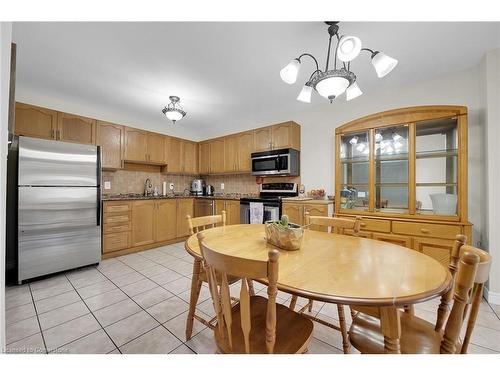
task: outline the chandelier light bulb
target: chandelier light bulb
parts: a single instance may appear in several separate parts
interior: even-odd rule
[[[302,89],[297,98],[297,100],[306,103],[311,103],[312,90],[313,90],[311,86],[307,83],[302,87]]]
[[[296,82],[299,70],[300,70],[300,61],[297,59],[293,59],[290,63],[283,68],[280,72],[281,79],[286,83],[289,84],[293,84]]]
[[[358,97],[362,95],[363,93],[355,81],[354,83],[349,86],[346,90],[346,100],[349,101]]]
[[[354,60],[359,54],[361,50],[362,46],[361,40],[357,37],[353,36],[343,36],[340,40],[338,44],[337,55],[338,59],[344,62],[348,62]]]
[[[398,63],[398,60],[388,56],[381,52],[376,51],[372,56],[372,64],[376,71],[378,77],[381,78],[385,76],[389,73],[395,68]]]

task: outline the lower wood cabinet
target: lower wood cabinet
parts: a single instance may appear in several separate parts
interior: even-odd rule
[[[157,203],[157,208],[155,224],[156,222],[156,241],[163,241],[175,239],[177,235],[177,199],[171,199],[169,200],[162,200]]]
[[[240,224],[240,204],[239,200],[226,200],[220,199],[216,201],[216,214],[219,215],[224,211],[226,211],[226,225],[231,225]]]
[[[104,202],[103,207],[103,239],[102,244],[103,254],[110,253],[128,248],[131,242],[130,238],[131,232],[131,203],[126,201],[114,201],[112,202]]]
[[[306,203],[309,201],[295,202],[289,202],[283,202],[282,214],[289,216],[289,222],[294,223],[300,225],[305,225],[305,216],[307,212],[311,216],[331,216],[333,209],[333,203],[327,201],[319,203]],[[311,226],[310,229],[317,230],[327,231],[327,228],[324,228],[315,226]]]
[[[152,200],[141,200],[132,202],[132,240],[131,247],[151,244],[157,241],[155,241],[156,207],[157,202]]]
[[[190,232],[186,217],[187,215],[194,216],[194,198],[183,198],[181,199],[177,199],[177,228],[176,232],[177,234],[177,238],[191,235]]]

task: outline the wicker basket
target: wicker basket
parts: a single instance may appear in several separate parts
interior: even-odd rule
[[[282,249],[291,251],[295,250],[299,250],[301,246],[303,238],[304,230],[300,225],[290,223],[287,228],[283,227],[279,227],[272,222],[266,222],[265,224],[266,236],[267,242]]]

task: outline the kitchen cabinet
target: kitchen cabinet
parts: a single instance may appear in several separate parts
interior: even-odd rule
[[[177,235],[177,238],[191,235],[190,232],[186,217],[187,215],[194,216],[194,198],[184,198],[182,199],[177,199],[177,227],[176,231]]]
[[[238,162],[238,149],[239,141],[238,136],[227,136],[224,140],[224,168],[223,172],[234,172],[238,171],[239,167]]]
[[[167,168],[168,173],[182,173],[182,147],[181,140],[177,138],[172,137],[168,137],[166,142]]]
[[[157,201],[156,205],[155,222],[155,238],[156,242],[170,240],[175,239],[177,235],[177,199],[166,199]]]
[[[131,214],[131,206],[129,202],[117,201],[119,202],[104,202],[103,207],[103,242],[102,246],[104,254],[110,253],[130,247]]]
[[[275,149],[292,148],[299,150],[301,145],[300,140],[300,126],[292,121],[282,123],[262,128],[254,129],[254,151],[266,151]]]
[[[155,218],[156,200],[139,200],[132,202],[132,222],[131,247],[151,244],[155,242]]]
[[[225,142],[224,138],[220,138],[210,142],[210,173],[225,173]]]
[[[254,135],[253,131],[247,131],[249,132],[242,133],[237,136],[238,140],[238,148],[237,146],[238,154],[238,172],[251,172],[252,168],[251,158],[251,154],[254,148]]]
[[[57,112],[49,109],[43,108],[22,103],[16,103],[15,110],[15,126],[14,130],[15,134],[25,136],[47,139],[56,139],[57,121]]]
[[[182,165],[182,172],[185,174],[198,174],[198,148],[196,142],[186,141],[182,141],[182,147],[181,145],[182,155],[181,163]]]
[[[137,162],[147,162],[146,152],[147,148],[147,132],[142,130],[126,127],[125,130],[125,143],[124,158],[126,161]]]
[[[294,203],[284,202],[282,207],[282,211],[283,215],[287,215],[289,218],[289,222],[294,224],[303,225],[303,215],[304,217],[303,209],[303,205]]]
[[[434,238],[414,237],[413,240],[413,249],[422,253],[428,255],[437,260],[445,267],[448,267],[450,259],[453,246],[453,241],[446,240]]]
[[[208,142],[202,142],[200,143],[199,144],[199,153],[198,151],[199,159],[199,173],[202,175],[206,175],[210,173],[210,143]]]
[[[305,225],[305,215],[308,211],[310,216],[331,216],[333,208],[333,202],[326,201],[319,203],[306,203],[312,201],[300,201],[296,202],[290,201],[284,201],[282,208],[282,214],[289,216],[289,222],[300,225]],[[323,228],[312,226],[311,225],[310,229],[319,230],[327,230]]]
[[[372,238],[376,240],[387,242],[405,247],[411,248],[411,238],[403,236],[391,234],[379,233],[375,233],[375,231],[372,235]]]
[[[101,165],[103,169],[118,169],[122,168],[123,135],[124,131],[123,126],[113,124],[101,121],[98,121],[97,126],[97,143],[101,148]]]
[[[217,215],[221,215],[222,211],[226,211],[226,225],[231,225],[240,224],[240,204],[239,200],[227,200],[217,199],[216,202],[216,211],[215,211]]]
[[[165,154],[164,135],[158,134],[148,132],[146,135],[146,141],[147,145],[146,150],[147,153],[146,158],[147,162],[154,164],[165,165]]]
[[[96,144],[96,139],[97,127],[96,120],[89,118],[66,113],[58,112],[57,121],[58,119],[57,139],[61,141],[78,143],[83,144]]]

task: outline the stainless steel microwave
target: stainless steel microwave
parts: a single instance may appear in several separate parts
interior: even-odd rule
[[[253,153],[251,154],[252,166],[252,175],[259,176],[279,175],[280,176],[300,176],[300,152],[297,150],[289,148],[291,149],[282,149]]]

